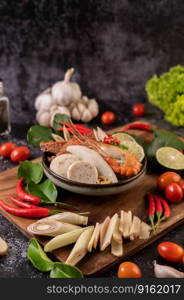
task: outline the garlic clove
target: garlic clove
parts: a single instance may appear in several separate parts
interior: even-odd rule
[[[91,99],[88,104],[88,108],[91,113],[93,118],[94,118],[98,115],[99,111],[99,106],[96,100],[95,99]]]
[[[91,112],[87,109],[86,108],[82,114],[81,119],[83,122],[90,122],[92,120],[92,116]]]
[[[71,115],[74,120],[79,121],[80,119],[80,114],[76,106],[72,109]]]
[[[89,98],[86,96],[82,96],[81,101],[83,104],[87,105],[89,102]]]
[[[84,111],[85,111],[86,107],[83,103],[79,102],[77,105],[78,110],[81,115]]]
[[[155,261],[153,262],[154,266],[154,271],[156,279],[157,278],[184,278],[184,273],[179,271],[178,270],[171,267],[169,266],[156,264],[158,263]]]
[[[50,126],[50,120],[51,116],[50,112],[46,111],[39,111],[38,113],[37,111],[36,118],[36,119],[40,125],[45,126]]]
[[[51,113],[50,126],[53,127],[53,123],[55,115],[58,114],[65,114],[69,116],[70,117],[71,117],[70,112],[68,108],[63,106],[57,106],[57,109]]]

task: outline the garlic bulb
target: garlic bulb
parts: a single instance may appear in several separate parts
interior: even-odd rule
[[[54,104],[53,98],[52,98],[51,94],[43,92],[44,93],[42,93],[36,98],[35,105],[36,110],[49,110],[52,105],[53,104]]]
[[[74,72],[74,68],[70,68],[72,69],[68,69],[64,77],[64,81],[57,82],[53,85],[51,93],[53,98],[56,102],[59,105],[66,106],[70,104],[71,102],[75,102],[80,99],[82,95],[80,87],[77,83],[73,82],[70,82],[70,80]]]
[[[69,81],[74,73],[74,68],[71,68],[66,71],[64,78],[64,81],[56,82],[52,87],[45,90],[39,95],[37,97],[35,101],[35,107],[37,111],[36,119],[40,125],[47,126],[53,126],[53,121],[56,114],[65,114],[72,118],[73,120],[77,121],[90,122],[93,118],[97,116],[99,112],[99,107],[97,101],[94,99],[90,99],[86,96],[82,95],[80,87],[77,83]]]
[[[51,113],[48,111],[38,111],[36,115],[36,119],[40,125],[45,126],[50,126],[50,121]]]

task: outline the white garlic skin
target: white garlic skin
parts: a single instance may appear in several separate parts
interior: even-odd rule
[[[184,278],[184,273],[177,270],[169,266],[161,265],[157,264],[155,260],[154,263],[154,269],[155,277],[158,278]]]
[[[51,114],[49,111],[40,111],[42,110],[38,111],[36,115],[36,119],[40,125],[45,126],[50,126],[50,122]]]
[[[50,108],[54,103],[53,99],[51,95],[52,94],[47,94],[43,93],[41,94],[36,98],[35,105],[36,110],[49,110]]]
[[[86,108],[82,114],[81,119],[83,122],[90,122],[92,120],[92,116],[91,112],[87,109]]]
[[[56,114],[64,114],[69,116],[70,118],[71,116],[70,112],[68,108],[63,106],[57,106],[56,110],[52,111],[51,114],[50,122],[49,126],[53,127],[51,126],[53,126],[53,121]]]
[[[71,114],[72,118],[73,119],[77,121],[80,121],[81,117],[80,112],[79,112],[77,107],[75,106],[72,110]]]
[[[82,94],[80,87],[77,83],[73,82],[70,82],[70,80],[74,72],[74,70],[75,69],[71,68],[65,73],[65,76],[64,81],[57,82],[53,85],[51,93],[54,100],[58,105],[65,106],[69,105],[72,102],[76,102],[81,98]]]
[[[96,100],[94,99],[90,99],[92,100],[89,100],[88,104],[88,108],[91,113],[93,118],[94,118],[98,115],[99,111],[99,106]]]

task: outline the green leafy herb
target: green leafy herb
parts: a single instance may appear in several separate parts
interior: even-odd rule
[[[36,183],[35,184],[39,183],[42,179],[43,175],[43,169],[41,164],[39,163],[34,163],[30,161],[23,161],[25,162],[21,162],[18,169],[18,175],[17,173],[18,178],[19,178],[23,177],[27,183],[32,182]]]
[[[62,128],[63,126],[64,125],[58,123],[62,122],[69,123],[72,123],[71,119],[68,115],[64,114],[56,114],[53,121],[53,127],[56,132],[58,133],[56,134],[60,133],[57,131],[57,128]]]
[[[35,146],[39,146],[40,144],[40,142],[47,142],[51,140],[53,140],[52,137],[52,130],[51,128],[39,125],[35,125],[29,128],[27,135],[27,140],[29,144],[31,144]]]
[[[57,198],[57,194],[58,194],[57,190],[54,184],[48,179],[46,179],[40,184],[36,184],[33,182],[28,183],[28,189],[29,193],[39,197],[42,199],[42,203],[55,203]]]
[[[52,268],[54,263],[51,261],[42,249],[37,240],[33,238],[30,242],[28,247],[27,254],[28,259],[30,260],[34,267],[40,271],[45,272],[50,271]]]
[[[153,130],[155,137],[150,144],[148,144],[146,148],[145,147],[146,153],[149,159],[154,158],[156,154],[156,151],[161,147],[171,147],[180,150],[180,149],[184,149],[184,142],[179,139],[175,134],[169,131],[160,129],[153,129]]]
[[[128,150],[128,147],[123,145],[124,144],[117,144],[119,145],[115,145],[117,146],[121,149],[124,150]]]
[[[83,275],[81,271],[77,268],[73,266],[62,263],[57,262],[55,263],[54,263],[53,267],[50,273],[50,278],[83,278]]]
[[[40,271],[45,272],[47,272],[51,271],[50,274],[50,278],[83,278],[83,275],[81,271],[77,268],[73,266],[58,262],[56,262],[56,263],[49,259],[49,258],[45,253],[35,238],[32,238],[30,242],[28,247],[27,254],[28,259],[30,260],[34,267]]]

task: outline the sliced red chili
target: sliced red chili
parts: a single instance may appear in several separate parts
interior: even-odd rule
[[[151,125],[144,123],[133,123],[126,125],[123,129],[123,131],[126,131],[130,129],[136,129],[148,131],[151,131],[152,128]]]

